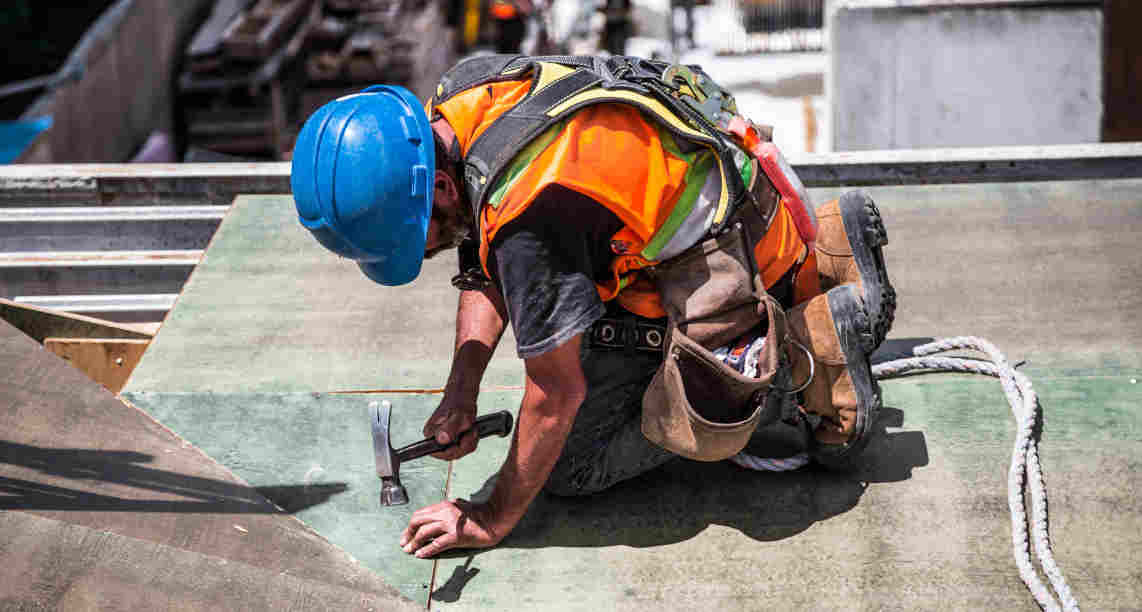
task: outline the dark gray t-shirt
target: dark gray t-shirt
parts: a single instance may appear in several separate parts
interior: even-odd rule
[[[525,359],[547,353],[583,331],[603,315],[605,308],[594,283],[610,275],[609,265],[613,257],[610,245],[611,237],[624,226],[616,215],[599,203],[575,191],[557,185],[545,189],[523,213],[500,230],[490,249],[488,267],[504,298],[516,341],[519,356]]]

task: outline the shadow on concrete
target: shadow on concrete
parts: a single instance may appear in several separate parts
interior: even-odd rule
[[[913,350],[917,347],[934,341],[935,339],[931,337],[910,337],[906,338],[888,338],[884,340],[880,346],[870,357],[870,362],[874,365],[894,360],[915,357]]]
[[[459,600],[463,589],[472,578],[473,578],[480,572],[480,568],[472,568],[471,565],[476,553],[469,553],[464,565],[455,567],[452,574],[445,583],[431,593],[431,600],[448,603],[452,603]]]
[[[33,470],[48,477],[44,482],[12,477],[15,470],[4,469],[7,474],[0,477],[0,510],[73,510],[96,511],[291,514],[325,502],[349,488],[345,483],[251,487],[236,483],[188,475],[137,465],[152,462],[153,456],[139,452],[61,448],[46,448],[0,440],[0,467],[11,466]],[[68,487],[69,481],[83,481],[108,490],[100,493]],[[154,492],[183,499],[138,499],[139,491]],[[107,492],[120,493],[122,497]]]
[[[814,466],[791,472],[754,472],[727,462],[705,463],[679,459],[597,494],[581,497],[557,497],[542,492],[520,523],[498,547],[517,548],[612,546],[652,547],[686,541],[712,525],[727,525],[758,541],[774,541],[794,536],[813,525],[854,508],[870,484],[889,483],[910,480],[913,469],[929,464],[925,436],[919,431],[887,432],[887,427],[900,427],[904,414],[896,408],[884,407],[874,429],[875,433],[855,473],[836,473]],[[475,500],[486,499],[494,485],[494,475],[471,497]],[[449,556],[459,558],[472,551],[458,551]]]

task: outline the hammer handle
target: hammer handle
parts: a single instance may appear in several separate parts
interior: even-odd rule
[[[475,422],[473,428],[480,439],[494,434],[504,438],[510,433],[513,425],[513,419],[511,413],[507,411],[501,411],[480,417]],[[412,460],[450,448],[456,445],[461,437],[468,431],[462,433],[452,442],[448,444],[439,444],[433,436],[401,448],[395,452],[400,463]]]

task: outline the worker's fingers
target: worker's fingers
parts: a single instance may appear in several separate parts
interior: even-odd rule
[[[423,525],[417,529],[411,539],[401,548],[407,553],[415,553],[435,539],[447,533],[447,529],[443,523],[438,521]]]
[[[466,455],[474,451],[478,447],[479,437],[475,429],[470,429],[461,436],[458,446],[460,451],[460,455]]]
[[[423,435],[427,436],[433,436],[437,430],[447,419],[450,412],[449,405],[443,401],[427,420],[423,429]]]
[[[470,429],[474,423],[474,415],[470,414],[464,410],[452,410],[448,417],[437,429],[434,436],[439,444],[449,444],[457,439],[464,432]]]
[[[444,450],[432,454],[433,457],[443,460],[453,460],[458,459],[474,451],[478,445],[479,437],[474,428],[460,433],[460,438],[458,443],[450,446]]]
[[[456,546],[458,539],[456,535],[452,533],[445,533],[415,551],[415,556],[419,558],[427,558]]]
[[[408,526],[402,533],[399,542],[402,548],[409,542],[420,527],[431,522],[439,520],[440,506],[447,502],[443,502],[434,505],[421,508],[415,511],[410,518]]]

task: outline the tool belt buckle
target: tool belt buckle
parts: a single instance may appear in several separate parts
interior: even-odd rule
[[[590,337],[592,346],[602,348],[618,350],[627,349],[648,352],[661,352],[665,343],[665,328],[651,324],[643,323],[632,317],[621,319],[601,318],[591,328]]]

